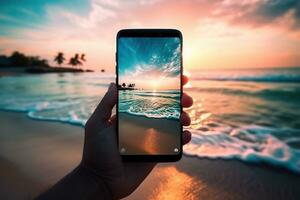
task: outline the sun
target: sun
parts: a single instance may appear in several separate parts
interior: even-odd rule
[[[153,89],[156,89],[158,85],[158,81],[156,80],[152,80],[151,83]]]
[[[152,93],[156,93],[156,92],[158,85],[158,81],[157,80],[153,80],[151,81],[152,89]]]

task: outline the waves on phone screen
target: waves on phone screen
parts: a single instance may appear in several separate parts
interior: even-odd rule
[[[150,118],[160,118],[173,119],[178,120],[180,115],[180,90],[153,91],[132,90],[130,91],[120,91],[119,96],[119,112],[127,113],[133,115],[142,116]]]

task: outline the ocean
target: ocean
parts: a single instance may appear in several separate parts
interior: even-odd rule
[[[159,91],[145,90],[124,90],[119,92],[119,112],[127,113],[132,115],[143,116],[151,118],[158,118],[173,119],[178,120],[180,116],[180,90],[163,90]]]
[[[282,167],[300,174],[300,68],[288,68],[284,69],[253,69],[231,70],[201,70],[192,73],[190,83],[184,90],[194,98],[194,106],[185,110],[191,115],[192,125],[186,128],[192,132],[192,141],[184,147],[184,154],[201,158],[205,157],[209,158],[236,159],[246,162],[257,163],[266,163],[275,167]],[[56,121],[83,126],[92,112],[103,96],[110,82],[114,81],[114,75],[95,73],[67,74],[24,75],[12,77],[0,77],[0,109],[27,113],[28,117],[35,119]],[[126,96],[127,102],[120,102],[120,111],[131,114],[172,119],[178,119],[179,115],[177,107],[168,106],[179,101],[179,93],[175,91],[159,91],[154,94],[150,91],[134,91],[134,96],[126,91],[122,91],[122,95]],[[137,99],[136,105],[130,104],[131,97]],[[156,111],[147,109],[149,105],[154,106]]]

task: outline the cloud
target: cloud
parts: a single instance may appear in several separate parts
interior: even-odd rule
[[[276,18],[284,16],[286,13],[292,10],[299,12],[300,6],[299,8],[300,5],[298,0],[270,0],[266,1],[259,2],[253,14],[257,14],[255,15],[261,16],[267,19],[272,20],[276,19]]]
[[[244,25],[254,27],[258,27],[270,25],[279,25],[286,26],[291,29],[296,29],[300,28],[300,22],[299,24],[300,16],[300,0],[255,0],[253,1],[249,0],[247,1],[223,1],[220,5],[214,12],[213,16],[216,18],[222,17],[230,23],[237,25]]]
[[[126,28],[149,27],[156,27],[177,28],[183,30],[189,30],[185,33],[190,35],[197,30],[198,25],[204,25],[208,21],[212,24],[225,23],[237,26],[247,26],[253,28],[267,26],[273,26],[277,28],[284,27],[297,31],[300,26],[300,1],[294,0],[245,0],[241,1],[223,0],[206,1],[200,0],[191,0],[189,1],[179,0],[175,2],[171,0],[144,0],[138,1],[116,0],[91,0],[89,12],[83,15],[67,9],[59,5],[45,5],[46,15],[47,22],[44,23],[44,27],[39,31],[44,31],[45,37],[49,38],[48,35],[52,36],[51,32],[55,32],[54,36],[58,35],[62,38],[68,39],[73,38],[98,41],[100,39],[113,41],[116,37],[111,33],[116,33],[119,29]],[[218,36],[238,35],[240,33],[227,31],[223,33],[219,31]],[[33,31],[24,29],[17,32],[23,33],[27,31],[31,32]],[[201,31],[206,32],[203,28]],[[8,20],[15,20],[11,18]],[[29,35],[34,36],[34,34]]]

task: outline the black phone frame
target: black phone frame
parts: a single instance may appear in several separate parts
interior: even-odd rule
[[[180,96],[180,109],[182,114],[183,109],[182,105],[183,85],[182,74],[183,76],[183,62],[182,55],[183,39],[182,34],[179,30],[173,29],[122,29],[117,33],[116,42],[116,52],[115,56],[116,64],[116,82],[117,88],[119,84],[118,77],[118,44],[119,38],[124,37],[161,37],[179,37],[181,45],[180,46],[181,57],[180,62],[181,62],[180,69],[180,91],[181,89]],[[182,139],[183,127],[181,124],[180,145],[180,150],[178,154],[162,155],[124,155],[120,154],[123,161],[138,162],[173,162],[177,161],[181,159],[183,150],[182,145]],[[117,131],[118,149],[119,151],[119,127],[118,125],[119,121],[118,110],[119,92],[118,92],[116,108],[116,127]]]

